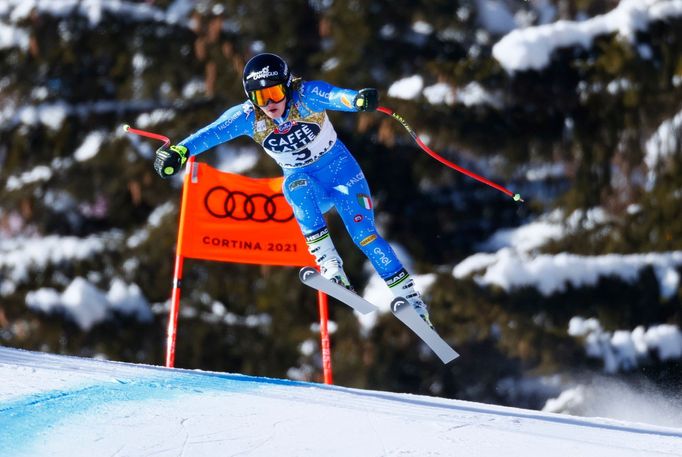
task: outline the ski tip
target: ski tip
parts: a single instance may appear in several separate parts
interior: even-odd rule
[[[453,354],[445,358],[441,359],[444,365],[446,365],[452,362],[458,358],[459,358],[460,355],[457,352],[453,351]]]
[[[124,124],[123,126],[123,130],[126,132],[128,132],[130,130],[130,126],[128,124]]]

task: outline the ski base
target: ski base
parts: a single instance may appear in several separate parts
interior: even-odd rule
[[[299,273],[299,277],[302,283],[312,288],[325,293],[333,297],[362,314],[368,314],[378,310],[377,307],[355,293],[338,284],[323,277],[315,268],[309,267],[303,267]]]
[[[396,298],[391,303],[391,310],[395,316],[416,334],[441,360],[445,365],[459,357],[459,354],[443,340],[437,332],[424,321],[410,304],[403,298]]]

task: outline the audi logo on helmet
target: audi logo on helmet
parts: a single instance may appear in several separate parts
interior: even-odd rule
[[[238,221],[250,221],[262,223],[269,222],[284,223],[294,219],[293,211],[286,201],[282,193],[270,195],[259,193],[249,195],[241,191],[232,191],[222,186],[217,186],[210,189],[204,197],[204,207],[212,216],[222,219],[229,218]],[[281,199],[282,204],[276,204]]]

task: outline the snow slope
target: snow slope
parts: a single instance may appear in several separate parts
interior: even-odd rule
[[[682,430],[602,419],[587,419],[451,400],[210,372],[178,370],[52,355],[0,348],[0,446],[3,456],[226,456],[243,455],[266,456],[455,456],[591,456],[608,457],[682,455]]]

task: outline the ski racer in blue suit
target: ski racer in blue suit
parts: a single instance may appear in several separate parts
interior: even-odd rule
[[[354,242],[363,252],[396,297],[404,297],[430,325],[427,308],[414,286],[414,282],[389,245],[376,230],[372,200],[368,183],[360,167],[345,145],[339,140],[325,110],[353,112],[375,110],[378,105],[377,89],[363,89],[359,91],[338,88],[322,81],[306,81],[292,76],[285,61],[276,55],[265,53],[254,56],[245,66],[243,77],[244,88],[249,100],[228,110],[215,121],[173,146],[158,149],[154,167],[162,177],[169,177],[179,171],[188,157],[199,154],[217,145],[245,135],[256,141],[281,167],[284,175],[283,192],[293,210],[310,250],[324,277],[352,289],[343,267],[343,263],[331,239],[323,214],[335,206]]]

